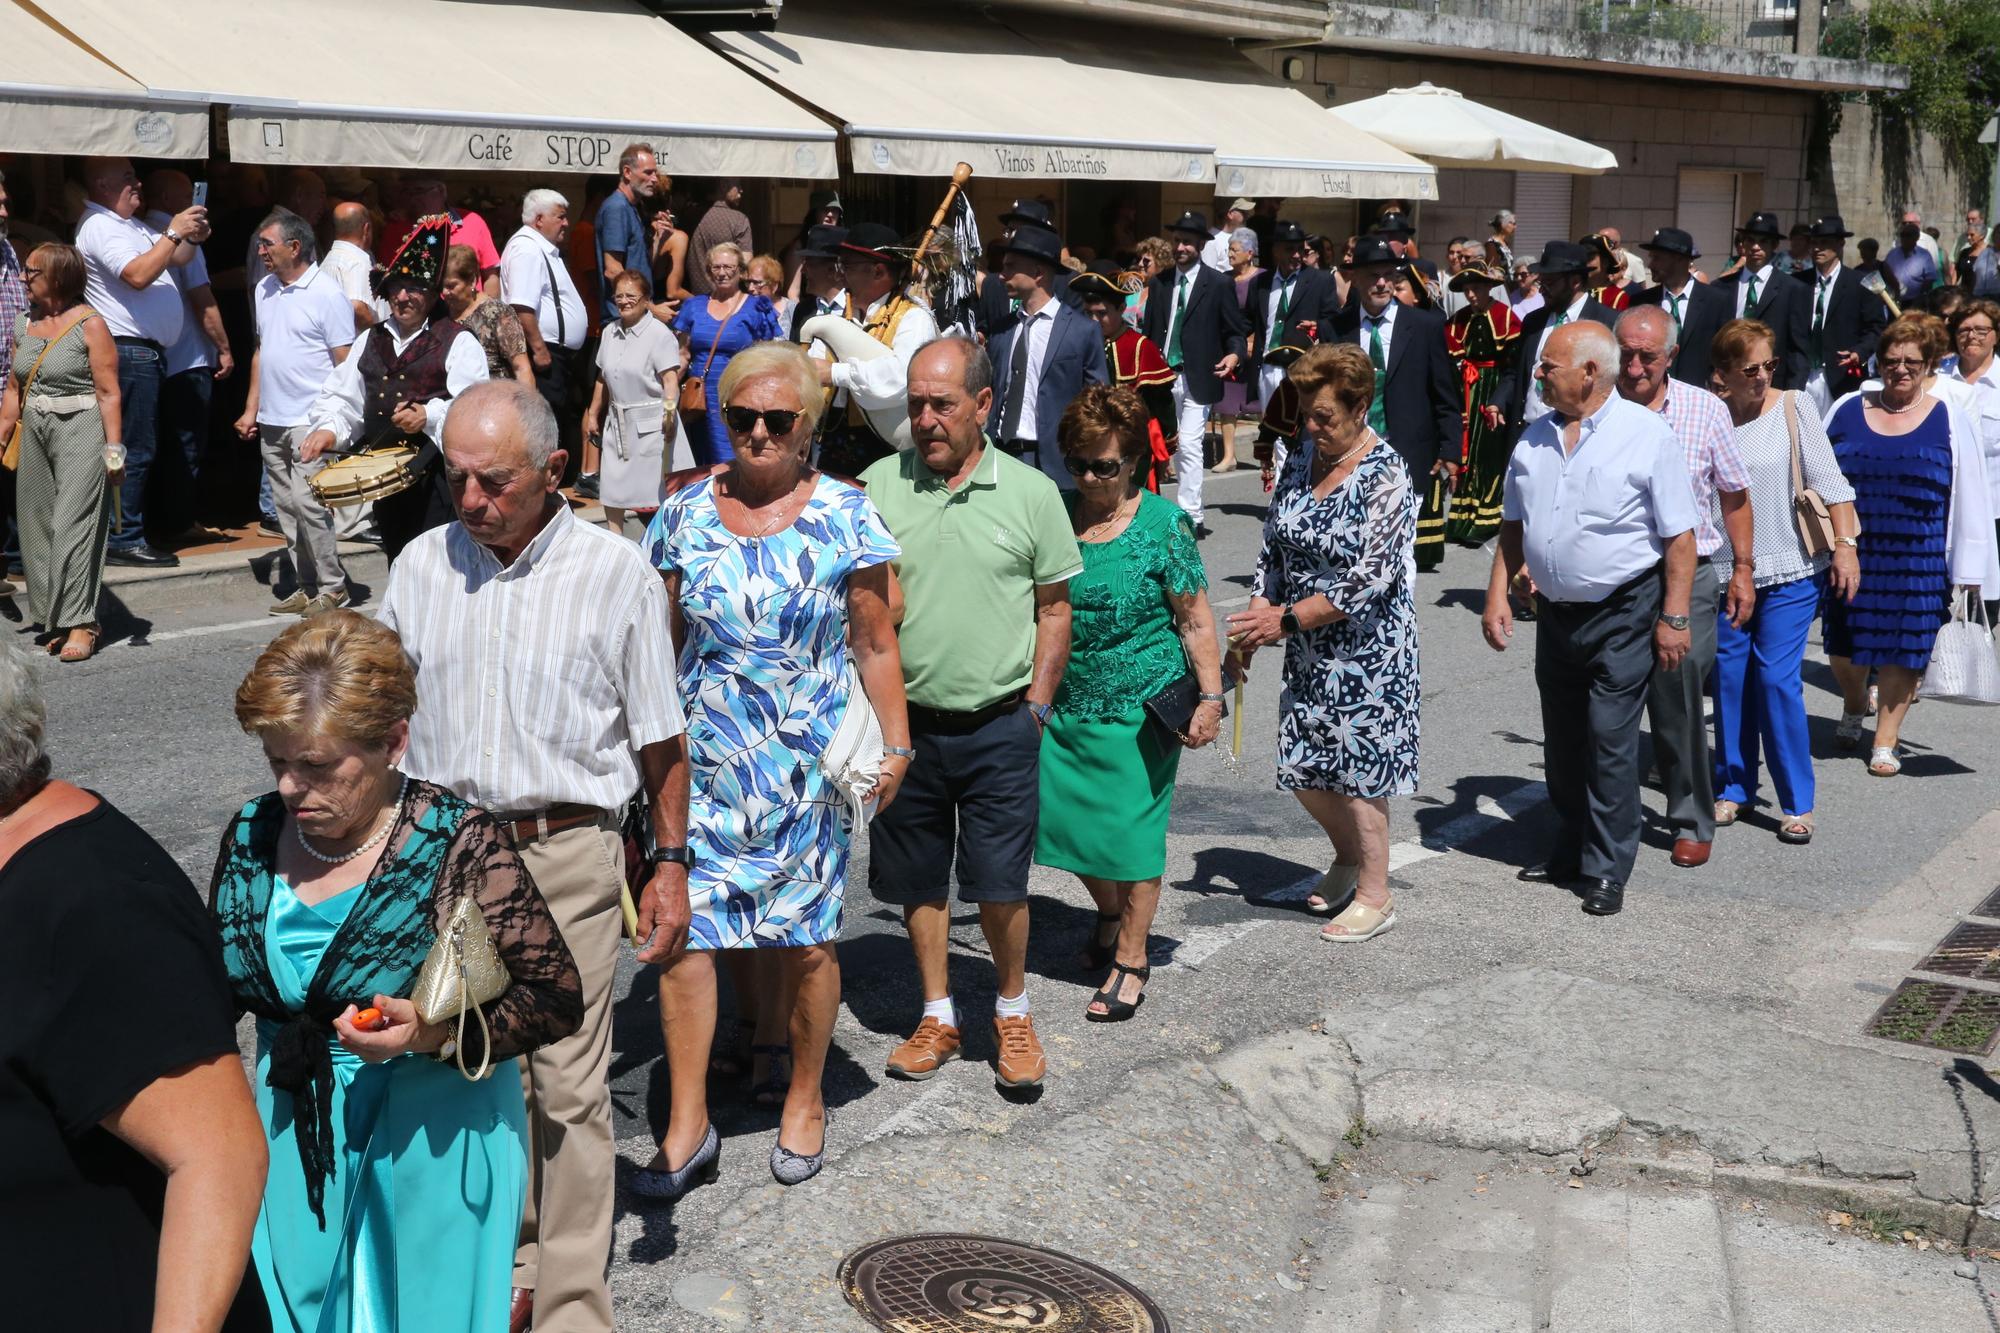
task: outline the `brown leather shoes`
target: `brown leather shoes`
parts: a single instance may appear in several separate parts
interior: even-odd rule
[[[1010,1017],[995,1015],[994,1024],[997,1052],[995,1066],[996,1084],[1006,1088],[1032,1088],[1040,1085],[1047,1072],[1047,1062],[1029,1015]]]
[[[512,1289],[509,1312],[509,1333],[527,1333],[532,1324],[534,1297],[533,1289],[516,1287]]]
[[[1687,868],[1701,867],[1710,859],[1711,843],[1682,838],[1675,841],[1671,859],[1675,866]]]
[[[959,1028],[945,1025],[934,1017],[925,1017],[916,1032],[893,1052],[886,1063],[886,1073],[891,1077],[912,1081],[926,1080],[936,1074],[943,1064],[959,1057],[961,1040]]]

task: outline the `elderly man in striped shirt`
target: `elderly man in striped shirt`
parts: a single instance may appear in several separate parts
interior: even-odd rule
[[[557,490],[565,462],[552,412],[533,387],[490,380],[455,397],[443,429],[444,471],[458,521],[416,537],[393,566],[380,618],[400,634],[418,672],[418,702],[405,769],[495,813],[510,830],[531,873],[553,911],[583,975],[587,1017],[578,1033],[528,1056],[523,1073],[530,1117],[533,1174],[518,1260],[512,1325],[552,1333],[606,1333],[614,1327],[606,1274],[612,1236],[615,1152],[608,1083],[612,983],[619,948],[623,862],[620,810],[642,783],[659,843],[638,910],[642,961],[664,961],[684,947],[690,912],[685,842],[689,773],[664,586],[634,545],[573,517]]]
[[[1750,618],[1754,605],[1752,525],[1748,471],[1737,448],[1729,412],[1712,392],[1670,378],[1680,330],[1672,316],[1660,306],[1637,306],[1621,314],[1615,327],[1620,360],[1617,390],[1623,398],[1661,414],[1681,447],[1696,501],[1696,560],[1689,609],[1690,650],[1673,670],[1656,665],[1647,698],[1654,754],[1675,835],[1672,864],[1690,868],[1707,864],[1714,832],[1713,776],[1703,707],[1707,676],[1717,657],[1717,615],[1724,612],[1739,629]],[[1736,558],[1725,583],[1712,563],[1726,529]],[[1719,507],[1722,528],[1714,519]]]

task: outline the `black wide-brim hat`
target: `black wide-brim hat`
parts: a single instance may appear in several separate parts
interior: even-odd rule
[[[1661,252],[1675,254],[1691,259],[1700,258],[1700,254],[1690,233],[1680,228],[1667,227],[1658,229],[1651,241],[1642,244],[1639,248],[1652,252]]]
[[[1396,210],[1391,210],[1381,216],[1370,230],[1372,234],[1387,236],[1411,236],[1415,234],[1415,228],[1406,214]]]
[[[1347,269],[1378,265],[1395,265],[1400,261],[1386,239],[1373,235],[1361,237],[1355,243],[1352,256],[1340,266]]]
[[[1053,230],[1037,225],[1023,225],[1014,230],[1009,240],[995,248],[993,253],[996,260],[1010,254],[1017,254],[1059,269],[1063,267],[1063,245],[1061,239]]]
[[[447,214],[435,214],[420,218],[388,264],[374,280],[373,289],[377,295],[384,295],[393,285],[408,284],[428,292],[434,297],[441,293],[452,220]]]
[[[1307,234],[1301,225],[1294,221],[1282,220],[1276,222],[1272,230],[1271,238],[1272,244],[1285,243],[1303,246],[1308,240]]]
[[[1760,211],[1753,214],[1739,229],[1739,234],[1780,239],[1785,235],[1774,212]]]
[[[1853,236],[1853,232],[1845,228],[1843,219],[1838,213],[1817,218],[1808,229],[1812,238],[1843,239]]]
[[[1050,207],[1041,201],[1033,198],[1021,198],[1013,201],[1010,207],[999,215],[999,221],[1004,225],[1012,227],[1030,225],[1053,229],[1053,216]]]
[[[1582,245],[1562,240],[1552,240],[1545,243],[1540,260],[1529,265],[1529,271],[1536,275],[1572,273],[1581,274],[1587,271],[1588,252]]]
[[[1211,238],[1212,232],[1206,217],[1197,211],[1189,210],[1163,229],[1169,233],[1183,233],[1195,235],[1205,241]]]
[[[808,228],[796,253],[799,258],[832,259],[837,257],[839,248],[849,234],[846,227],[818,224]]]

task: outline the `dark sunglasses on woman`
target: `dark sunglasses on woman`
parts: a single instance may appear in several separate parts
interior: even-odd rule
[[[1126,463],[1124,459],[1084,459],[1072,456],[1066,456],[1063,461],[1066,469],[1072,476],[1080,478],[1087,474],[1099,479],[1106,480],[1116,477]]]
[[[761,412],[754,409],[732,405],[723,409],[724,421],[731,432],[742,435],[750,434],[760,418],[764,421],[767,432],[773,439],[789,435],[801,414],[798,410],[771,409]]]

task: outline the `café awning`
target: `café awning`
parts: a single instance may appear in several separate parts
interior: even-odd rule
[[[535,172],[609,172],[626,142],[651,141],[664,171],[697,176],[740,175],[821,179],[837,175],[835,134],[818,119],[630,0],[548,0],[527,4],[440,0],[344,0],[333,8],[310,0],[174,0],[170,22],[134,24],[131,0],[38,0],[53,22],[159,96],[194,98],[227,106],[230,159],[268,164]]]
[[[201,158],[208,153],[208,113],[205,104],[160,102],[149,97],[146,87],[13,0],[0,0],[0,151],[57,154],[103,154],[169,158]]]
[[[1414,87],[1393,89],[1385,94],[1332,108],[1332,114],[1438,166],[1594,175],[1617,168],[1616,155],[1594,144],[1472,100],[1453,90],[1424,82]]]
[[[1134,104],[1132,80],[1092,81],[1054,52],[1042,49],[975,13],[885,4],[840,8],[789,0],[781,12],[778,32],[718,32],[707,39],[754,74],[841,123],[855,173],[949,177],[958,161],[968,161],[980,177],[1208,183],[1214,180],[1213,131],[1190,131],[1183,116],[1160,117],[1149,94]]]

